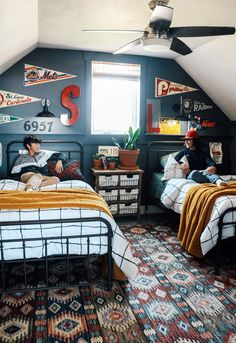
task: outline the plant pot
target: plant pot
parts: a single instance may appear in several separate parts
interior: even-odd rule
[[[134,169],[138,168],[137,166],[137,162],[138,156],[140,153],[140,149],[133,150],[129,150],[119,149],[119,156],[120,164],[120,168],[129,169]]]
[[[93,168],[96,169],[102,169],[102,160],[100,159],[94,159],[93,162]]]
[[[116,162],[111,161],[113,162],[108,162],[108,169],[112,170],[116,169]]]

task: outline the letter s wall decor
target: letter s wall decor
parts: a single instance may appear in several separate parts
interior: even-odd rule
[[[80,96],[80,87],[76,85],[69,85],[62,90],[61,97],[61,101],[62,105],[70,111],[71,115],[70,118],[68,114],[68,113],[60,115],[60,120],[62,124],[66,126],[70,126],[75,125],[79,118],[80,111],[78,107],[75,103],[71,101],[71,98],[76,98]]]

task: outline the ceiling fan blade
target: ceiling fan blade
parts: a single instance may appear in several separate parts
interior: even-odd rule
[[[196,37],[213,36],[226,35],[230,35],[235,33],[235,27],[228,27],[218,26],[220,27],[212,26],[202,26],[196,27],[198,26],[194,27],[173,27],[169,28],[168,33],[173,37]]]
[[[171,44],[170,49],[175,52],[176,52],[182,55],[187,55],[191,53],[192,51],[183,41],[175,37],[174,37]]]
[[[141,44],[141,38],[137,38],[139,39],[134,40],[123,46],[114,52],[113,54],[119,54],[124,52],[140,44]]]
[[[85,29],[81,31],[84,32],[92,32],[97,33],[95,32],[100,33],[143,33],[146,31],[142,30],[111,30],[95,29]]]

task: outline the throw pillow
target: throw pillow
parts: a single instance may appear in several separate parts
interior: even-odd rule
[[[175,178],[179,179],[186,178],[186,174],[183,171],[180,164],[175,160],[173,155],[171,154],[168,158],[167,162],[164,169],[164,175],[162,179],[163,181],[165,180],[169,180]],[[188,164],[188,161],[185,155],[181,160],[181,162]]]
[[[160,163],[161,167],[165,168],[167,162],[169,157],[171,156],[175,157],[178,153],[180,151],[176,151],[176,152],[161,156],[160,161]]]
[[[48,166],[49,172],[51,176],[57,176],[61,181],[72,180],[80,180],[84,181],[85,180],[84,177],[81,172],[80,167],[80,161],[76,161],[71,159],[66,159],[68,160],[63,161],[63,169],[62,173],[57,173],[55,170],[56,161],[50,161],[48,162]]]

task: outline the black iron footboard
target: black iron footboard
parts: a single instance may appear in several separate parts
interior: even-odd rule
[[[225,226],[230,225],[234,226],[234,235],[235,247],[236,245],[236,222],[232,220],[230,221],[223,220],[228,213],[235,211],[236,211],[236,207],[231,207],[224,211],[220,216],[218,225],[219,229],[217,241],[216,250],[215,270],[216,275],[219,275],[220,273],[221,256],[222,244],[222,236],[223,230]]]
[[[46,290],[50,288],[55,288],[90,285],[98,282],[94,282],[90,277],[89,260],[92,256],[100,256],[99,254],[90,254],[90,241],[92,237],[107,237],[107,279],[100,282],[103,284],[106,282],[108,290],[110,290],[112,286],[112,238],[113,234],[111,224],[109,221],[104,218],[98,217],[89,217],[87,218],[59,219],[54,219],[31,221],[19,221],[0,222],[0,228],[2,226],[46,224],[58,224],[72,223],[99,222],[104,224],[107,229],[105,233],[91,234],[87,233],[79,235],[65,236],[60,237],[61,240],[66,241],[66,254],[61,255],[57,258],[65,260],[67,267],[67,275],[65,284],[56,286],[57,285],[49,286],[49,272],[48,267],[50,260],[55,260],[56,257],[48,255],[48,242],[59,238],[57,237],[33,238],[0,240],[1,268],[0,283],[1,281],[0,294],[4,293],[15,292],[17,289],[11,289],[7,288],[7,280],[6,265],[9,263],[23,263],[23,286],[17,290],[24,291],[29,291],[29,286],[27,284],[27,270],[26,265],[28,262],[39,261],[44,263],[45,269],[45,285],[30,288],[32,290]],[[70,266],[72,258],[81,258],[86,257],[88,262],[87,265],[88,265],[86,282],[80,282],[77,284],[70,284]],[[4,260],[4,243],[13,243],[15,242],[22,242],[23,254],[23,260],[14,259],[16,260]],[[26,243],[32,241],[31,242],[40,241],[44,244],[45,250],[45,256],[41,258],[26,258]],[[69,244],[70,246],[70,239],[74,239],[77,238],[87,238],[87,255],[78,255],[74,256],[70,255]]]

